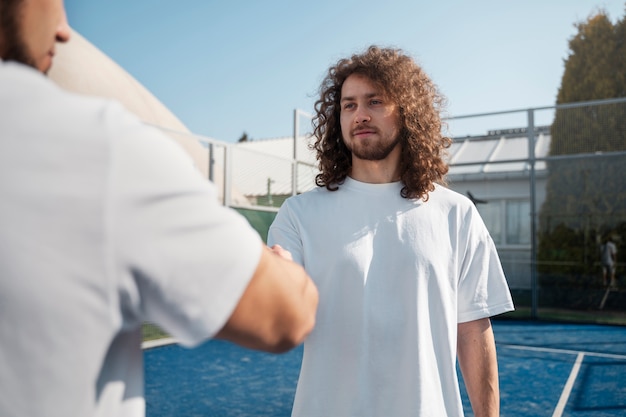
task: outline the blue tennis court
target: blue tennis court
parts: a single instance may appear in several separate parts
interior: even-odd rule
[[[626,327],[583,324],[566,324],[522,321],[494,320],[493,324],[496,337],[500,375],[501,413],[502,417],[559,417],[564,416],[581,417],[626,416]],[[297,379],[302,351],[301,347],[283,355],[274,355],[243,349],[224,341],[210,341],[191,351],[176,345],[168,345],[145,350],[147,415],[151,417],[186,416],[255,417],[267,416],[278,417],[289,417]],[[473,416],[467,396],[462,385],[463,401],[467,416]]]

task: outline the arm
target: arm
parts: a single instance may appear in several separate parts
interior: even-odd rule
[[[460,367],[474,413],[476,417],[495,417],[499,416],[500,401],[496,353],[494,337],[489,317],[477,320],[458,324],[457,354]]]
[[[246,347],[278,353],[286,351],[302,343],[314,326],[318,299],[318,293],[314,284],[302,267],[288,260],[290,254],[281,248],[270,249],[265,247],[253,276],[233,313],[225,325],[217,334],[217,338],[225,339]]]

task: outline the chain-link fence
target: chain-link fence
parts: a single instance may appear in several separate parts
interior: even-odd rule
[[[472,199],[480,212],[497,246],[517,308],[516,316],[626,324],[626,179],[626,98],[447,118],[447,133],[454,138],[449,154],[448,186]],[[307,135],[298,135],[294,128],[296,136],[231,144],[198,137],[206,157],[194,159],[206,164],[203,170],[219,189],[221,202],[240,211],[264,237],[277,209],[289,196],[315,188],[316,163]]]
[[[451,118],[448,125],[455,138],[451,152],[450,187],[473,198],[495,241],[520,315],[529,317],[617,323],[626,324],[626,287],[624,246],[626,235],[626,182],[623,177],[626,166],[626,99],[616,99],[506,112]],[[486,134],[464,133],[480,127],[487,128]],[[607,255],[607,246],[614,255]]]

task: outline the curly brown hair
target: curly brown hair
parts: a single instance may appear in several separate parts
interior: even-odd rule
[[[421,68],[408,56],[398,49],[370,46],[364,53],[353,55],[349,58],[339,60],[336,65],[330,68],[320,87],[320,97],[315,104],[315,115],[313,119],[313,133],[316,139],[311,148],[316,151],[320,173],[316,177],[316,184],[331,191],[336,191],[346,178],[352,166],[352,157],[342,138],[340,122],[340,111],[341,89],[348,76],[356,73],[365,76],[382,88],[384,94],[399,106],[401,122],[400,143],[402,149],[400,161],[400,178],[404,185],[400,194],[405,198],[421,198],[428,201],[428,193],[434,190],[434,183],[445,183],[448,166],[444,159],[447,149],[451,143],[451,139],[443,135],[441,114],[445,101],[435,85]]]

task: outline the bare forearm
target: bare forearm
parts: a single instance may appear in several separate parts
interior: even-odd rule
[[[495,343],[490,319],[486,318],[470,322],[458,324],[458,338],[457,347],[459,363],[475,417],[499,417],[499,405],[500,401]]]
[[[255,273],[234,312],[224,327],[215,337],[232,341],[245,347],[278,353],[288,350],[303,342],[314,326],[318,299],[317,289],[311,279],[300,266],[288,260],[287,255],[265,247]]]

